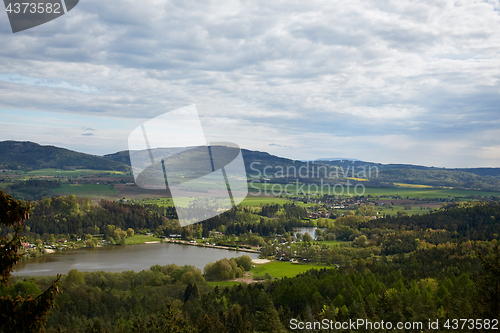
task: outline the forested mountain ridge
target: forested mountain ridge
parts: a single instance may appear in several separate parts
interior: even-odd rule
[[[285,168],[290,167],[300,168],[302,166],[307,166],[308,164],[304,162],[276,156],[266,152],[247,150],[249,149],[241,149],[241,151],[244,161],[247,174],[251,175],[258,173],[256,170],[262,171],[266,166],[273,168],[280,166]],[[103,158],[130,165],[131,165],[129,151],[121,151],[116,153],[104,155]],[[165,151],[164,155],[168,155],[170,153],[175,153],[176,149],[161,148]]]
[[[327,178],[331,179],[348,177],[367,178],[371,181],[364,183],[368,187],[395,187],[394,183],[412,184],[477,190],[500,191],[500,168],[479,168],[457,169],[438,168],[406,164],[386,164],[349,160],[325,161],[315,161],[307,162],[280,157],[264,152],[241,149],[248,177],[254,177],[258,176],[278,182],[284,182],[295,181],[298,177],[301,182],[318,182],[320,178]],[[112,170],[121,171],[131,171],[131,166],[129,151],[123,151],[102,156],[90,155],[52,146],[43,146],[30,142],[4,141],[0,143],[0,169],[23,170],[31,170],[47,168]],[[171,153],[176,153],[174,148]]]
[[[491,176],[496,177],[500,176],[500,168],[496,167],[488,167],[466,168],[449,168],[429,166],[409,164],[397,164],[391,163],[387,164],[357,160],[349,159],[343,159],[331,160],[323,159],[319,159],[314,162],[317,162],[334,166],[346,168],[349,166],[370,168],[368,167],[376,167],[380,170],[402,170],[406,169],[421,170],[432,170],[455,171],[459,171],[463,172],[470,173],[480,176]]]
[[[293,181],[298,178],[303,182],[316,182],[321,178],[337,178],[352,177],[367,178],[371,180],[365,184],[369,187],[394,187],[394,183],[401,183],[480,190],[500,191],[500,168],[481,168],[455,169],[439,168],[407,164],[386,164],[367,162],[356,160],[339,160],[333,161],[319,160],[307,162],[280,157],[264,152],[241,149],[248,177],[258,176],[278,182],[284,182]],[[105,155],[104,158],[131,165],[128,151],[122,151],[114,154]]]
[[[128,165],[103,158],[99,156],[76,152],[68,149],[51,146],[44,146],[31,142],[7,141],[2,141],[0,144],[0,169],[21,170],[32,170],[48,168],[71,169],[89,169],[102,170],[129,171],[130,167]]]

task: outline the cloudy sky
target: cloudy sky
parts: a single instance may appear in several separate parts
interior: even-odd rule
[[[127,149],[127,138],[132,130],[147,120],[172,110],[194,104],[198,109],[206,136],[211,140],[233,142],[245,148],[259,150],[294,159],[312,159],[326,157],[344,157],[384,163],[408,163],[447,167],[500,166],[500,1],[447,0],[411,1],[401,0],[355,1],[280,1],[100,0],[81,0],[77,7],[64,16],[39,27],[13,34],[5,11],[0,14],[0,140],[23,140],[64,147],[88,153],[104,154]]]

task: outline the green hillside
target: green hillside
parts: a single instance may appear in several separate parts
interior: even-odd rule
[[[361,178],[369,178],[362,183],[367,187],[382,188],[401,186],[400,183],[414,185],[423,185],[435,187],[452,187],[458,189],[464,189],[490,191],[500,191],[500,168],[485,168],[451,169],[405,164],[384,164],[360,161],[343,160],[327,161],[322,160],[306,162],[279,157],[264,152],[241,149],[248,177],[254,178],[258,177],[265,178],[274,183],[285,183],[294,182],[298,179],[301,183],[318,183],[324,178],[330,183],[341,183],[346,181],[346,177],[353,178],[357,181]],[[124,171],[130,171],[130,158],[128,150],[102,156],[90,155],[52,146],[43,146],[30,142],[5,141],[0,143],[0,169],[21,170],[28,171],[49,168],[56,168],[68,170],[81,169]],[[179,149],[172,149],[162,148],[157,154],[165,156],[177,153]]]
[[[125,164],[106,159],[102,157],[73,151],[67,149],[51,146],[44,146],[31,142],[5,141],[0,142],[0,169],[19,170],[35,170],[48,168],[69,169],[85,169],[102,170],[129,171],[130,167]]]

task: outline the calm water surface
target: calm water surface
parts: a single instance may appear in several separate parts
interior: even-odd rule
[[[17,265],[13,275],[34,276],[64,274],[73,268],[82,271],[105,271],[109,272],[138,271],[147,269],[156,264],[162,265],[175,264],[180,266],[187,265],[192,265],[201,269],[209,262],[213,262],[225,258],[238,257],[242,255],[248,255],[253,259],[259,256],[255,253],[240,252],[178,244],[162,243],[158,244],[150,244],[119,246],[110,246],[93,249],[84,249],[65,251],[60,251],[27,261],[22,262]]]
[[[311,237],[315,240],[316,240],[316,236],[315,231],[317,229],[321,229],[322,231],[326,228],[310,227],[297,227],[293,228],[294,233],[301,233],[303,236],[306,232],[309,233]]]

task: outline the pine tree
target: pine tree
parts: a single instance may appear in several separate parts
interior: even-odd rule
[[[31,295],[26,298],[19,296],[13,299],[12,296],[0,297],[0,331],[5,333],[40,332],[45,332],[44,328],[46,320],[46,316],[53,304],[55,296],[58,292],[57,282],[60,280],[60,274],[57,278],[44,293],[35,298]],[[22,238],[19,233],[23,231],[23,222],[29,218],[29,213],[31,209],[31,205],[15,199],[4,192],[0,191],[0,225],[13,229],[14,235],[11,241],[4,236],[0,238],[0,286],[8,287],[11,274],[14,266],[20,257],[19,250],[21,247]]]
[[[497,244],[493,250],[493,253],[487,256],[479,255],[483,268],[483,274],[476,276],[476,286],[481,307],[479,310],[483,318],[500,318],[500,246]]]

